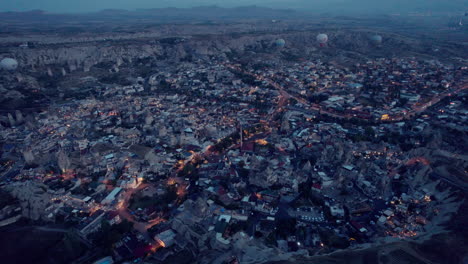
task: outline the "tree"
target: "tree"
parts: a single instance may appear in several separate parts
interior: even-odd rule
[[[192,174],[195,170],[196,169],[194,165],[190,162],[186,164],[183,169],[180,173],[180,176],[184,177]]]
[[[290,100],[290,104],[293,105],[297,104],[298,102],[295,98],[291,98]]]
[[[265,239],[265,243],[268,245],[272,246],[276,246],[276,236],[275,232],[271,232]]]
[[[375,132],[373,128],[369,126],[368,125],[365,129],[365,136],[369,138],[374,138],[375,136]]]
[[[397,106],[401,107],[405,105],[407,105],[405,104],[409,101],[408,100],[407,98],[400,98],[398,101],[398,102]]]
[[[115,226],[115,228],[119,233],[124,234],[131,231],[133,227],[133,223],[130,222],[124,219],[122,222]]]
[[[177,187],[174,185],[172,185],[167,187],[166,192],[161,198],[162,203],[165,204],[169,204],[176,200],[177,198]]]
[[[278,235],[284,238],[288,237],[290,234],[294,234],[296,231],[296,223],[297,223],[296,219],[288,216],[282,219],[277,219],[277,225]]]
[[[349,247],[350,243],[349,242],[345,237],[341,237],[334,233],[333,231],[321,229],[319,232],[322,241],[326,244],[332,247],[343,249]]]
[[[7,192],[2,189],[0,189],[0,208],[2,208],[8,205],[12,204],[16,202],[16,200],[11,194]]]

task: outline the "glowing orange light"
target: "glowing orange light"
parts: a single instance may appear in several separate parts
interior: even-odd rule
[[[381,120],[384,121],[391,119],[389,118],[391,117],[387,114],[383,114],[385,115],[382,115]]]
[[[159,249],[162,247],[165,247],[160,243],[163,242],[158,240],[155,244],[152,245],[150,250],[153,254],[154,253]]]
[[[76,174],[72,172],[74,171],[72,170],[63,170],[63,173],[59,176],[63,179],[61,180],[70,180],[74,178],[75,178]]]
[[[117,204],[117,208],[119,209],[123,209],[125,205],[125,201],[123,200],[121,201]]]
[[[262,145],[267,145],[268,143],[269,142],[263,139],[259,139],[255,141],[257,144]]]
[[[424,197],[424,201],[427,202],[431,202],[431,200],[430,196],[426,195]]]
[[[100,209],[102,208],[100,206],[96,206],[90,209],[90,215],[92,215]]]
[[[186,194],[185,186],[183,185],[182,185],[178,187],[177,190],[177,194],[179,198],[185,196]]]
[[[169,178],[167,184],[171,186],[177,183],[175,179],[173,178]]]
[[[162,247],[166,247],[165,243],[161,240],[159,240],[159,242]]]

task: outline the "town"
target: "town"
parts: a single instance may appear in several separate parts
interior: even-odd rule
[[[3,147],[3,185],[13,191],[20,201],[29,203],[26,214],[33,219],[72,226],[87,240],[105,240],[115,260],[154,258],[161,261],[182,251],[190,255],[212,250],[239,252],[240,263],[256,263],[274,253],[271,248],[283,253],[305,251],[313,255],[388,238],[405,238],[423,234],[456,208],[438,175],[429,174],[431,162],[408,150],[430,144],[433,138],[423,132],[436,121],[441,126],[465,132],[466,117],[459,98],[467,86],[459,86],[461,78],[466,75],[466,68],[454,69],[434,61],[418,61],[414,58],[394,60],[381,59],[345,68],[317,61],[309,61],[274,67],[248,67],[219,58],[211,61],[198,61],[189,67],[182,66],[144,78],[136,78],[131,85],[110,85],[102,88],[94,97],[57,105],[29,120],[18,111],[16,116],[9,115],[10,124],[2,129]],[[424,115],[418,115],[431,106],[439,106]],[[239,245],[257,248],[253,253]],[[440,155],[458,155],[444,150]]]
[[[26,98],[9,89],[15,85],[32,85],[31,96],[51,103],[35,112],[27,108],[1,112],[0,121],[0,228],[27,223],[40,229],[66,233],[67,245],[77,253],[74,263],[260,263],[271,261],[296,261],[346,250],[361,250],[393,242],[423,240],[445,231],[448,224],[462,205],[466,184],[467,64],[414,56],[371,57],[338,61],[321,56],[300,56],[289,51],[293,36],[277,34],[260,39],[267,51],[258,52],[258,47],[246,47],[243,53],[231,51],[185,54],[179,63],[148,57],[131,60],[116,59],[117,63],[94,62],[81,71],[74,67],[50,67],[37,80],[52,83],[51,79],[60,76],[73,87],[50,95],[27,76],[14,73],[19,62],[14,60],[4,61],[0,89],[7,96]],[[318,55],[334,49],[333,38],[321,32],[311,46]],[[187,38],[176,37],[158,40],[165,45],[193,45]],[[370,34],[368,46],[378,51],[382,48],[382,36]],[[34,47],[27,43],[14,48],[27,55]]]

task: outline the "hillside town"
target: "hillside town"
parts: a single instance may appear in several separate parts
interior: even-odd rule
[[[25,218],[38,223],[59,225],[72,230],[86,243],[100,247],[105,263],[129,261],[159,263],[253,263],[326,254],[345,248],[364,248],[375,243],[411,239],[440,231],[461,204],[452,190],[466,186],[461,178],[452,175],[466,175],[467,155],[455,138],[463,138],[467,129],[466,88],[467,67],[457,67],[436,61],[414,58],[374,59],[344,66],[319,60],[273,61],[256,58],[246,64],[233,55],[198,59],[161,68],[146,77],[128,76],[126,85],[106,83],[91,76],[82,77],[79,85],[93,88],[91,94],[81,99],[64,99],[51,105],[41,113],[25,114],[19,109],[2,120],[0,132],[1,160],[0,176],[2,188],[16,201],[0,210],[0,225],[5,226]]]

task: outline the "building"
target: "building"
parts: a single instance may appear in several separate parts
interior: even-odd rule
[[[113,189],[109,194],[101,203],[105,205],[111,204],[115,200],[118,195],[122,190],[122,188],[118,187],[114,189]]]
[[[170,229],[156,235],[154,239],[164,247],[168,247],[172,246],[175,242],[175,238],[176,234]]]
[[[114,262],[111,256],[109,256],[104,258],[103,258],[94,262],[93,264],[113,264]]]
[[[101,222],[106,213],[102,210],[98,210],[89,218],[81,225],[81,228],[79,228],[80,232],[86,236],[87,235],[97,231],[101,228]]]

